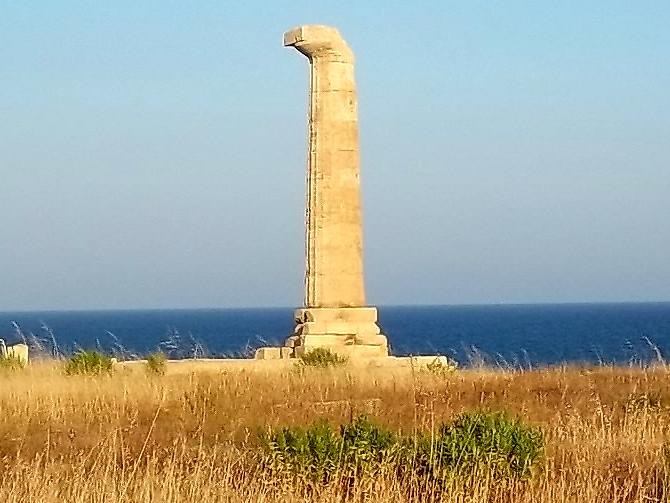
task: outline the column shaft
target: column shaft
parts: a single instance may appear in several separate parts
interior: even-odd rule
[[[307,262],[305,303],[307,307],[348,307],[365,305],[363,274],[362,233],[357,108],[353,61],[343,61],[328,54],[311,57],[311,84],[310,101],[307,222]]]

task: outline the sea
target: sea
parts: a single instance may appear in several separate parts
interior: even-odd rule
[[[435,354],[446,355],[465,367],[484,364],[511,368],[532,368],[540,366],[568,364],[606,364],[645,365],[670,358],[670,302],[651,303],[418,306],[379,306],[379,323],[388,338],[393,355],[414,355]],[[9,343],[25,340],[37,354],[62,355],[81,349],[97,349],[122,358],[137,358],[159,349],[174,357],[250,357],[257,347],[281,344],[293,329],[293,308],[250,308],[246,309],[195,309],[19,312],[0,312],[0,337]]]

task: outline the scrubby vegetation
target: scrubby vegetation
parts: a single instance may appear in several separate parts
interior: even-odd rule
[[[65,373],[68,375],[94,375],[111,374],[113,365],[111,358],[97,351],[79,350],[68,359],[65,364]]]
[[[527,479],[542,457],[544,446],[542,434],[540,429],[509,418],[501,413],[474,412],[461,414],[452,424],[444,424],[437,431],[400,436],[372,421],[365,415],[359,416],[350,423],[343,424],[336,433],[328,423],[321,421],[309,427],[286,427],[262,435],[261,440],[265,455],[264,464],[276,479],[312,486],[333,483],[348,486],[355,480],[373,479],[385,470],[400,480],[418,478],[439,483],[455,477],[470,477],[482,473],[494,480]]]
[[[335,480],[348,480],[352,477],[372,476],[380,472],[382,466],[386,463],[394,464],[398,461],[402,446],[391,431],[377,425],[364,416],[359,416],[353,422],[340,426],[339,431],[335,431],[327,422],[321,421],[306,428],[298,426],[286,427],[261,435],[261,443],[264,453],[263,464],[277,481],[290,480],[298,483],[303,482],[309,484],[327,484]]]
[[[149,374],[154,375],[161,376],[165,375],[167,368],[167,359],[166,355],[161,351],[160,351],[149,354],[146,359],[146,369]]]
[[[418,466],[439,478],[448,475],[470,475],[482,473],[495,480],[510,479],[524,479],[530,477],[532,470],[542,458],[544,446],[542,431],[538,428],[524,423],[517,419],[512,419],[499,412],[474,412],[460,414],[452,424],[446,424],[440,427],[436,435],[422,436],[417,444],[416,457]]]
[[[446,363],[441,360],[440,358],[436,358],[435,360],[427,365],[425,370],[436,376],[440,376],[447,377],[455,371],[456,371],[458,367],[458,363],[454,360],[448,359]]]
[[[316,348],[300,355],[299,359],[301,364],[306,366],[323,368],[332,367],[340,367],[346,365],[348,359],[326,348]]]
[[[106,379],[74,379],[63,374],[62,362],[30,364],[24,371],[3,374],[0,389],[0,501],[10,503],[33,501],[42,503],[115,501],[136,503],[165,502],[243,501],[344,503],[350,501],[509,503],[599,502],[643,503],[668,501],[670,458],[670,372],[665,368],[573,368],[527,371],[466,370],[440,376],[408,369],[398,370],[337,368],[325,372],[311,367],[261,371],[194,371],[198,363],[168,366],[165,378],[149,379],[142,364],[121,365]]]
[[[10,372],[19,370],[24,369],[25,365],[24,361],[14,355],[9,355],[5,356],[0,354],[0,372]]]

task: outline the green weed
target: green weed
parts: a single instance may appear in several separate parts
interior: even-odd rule
[[[0,371],[5,372],[11,372],[20,370],[25,367],[25,362],[21,359],[14,355],[9,355],[5,356],[0,356]]]
[[[65,364],[65,373],[68,375],[94,375],[111,374],[113,364],[111,358],[97,351],[92,351],[80,350],[70,357]]]
[[[290,427],[262,435],[261,440],[265,465],[274,475],[312,484],[327,484],[334,481],[351,485],[353,481],[374,478],[385,467],[401,480],[420,478],[436,481],[438,487],[440,482],[451,478],[478,475],[494,480],[510,479],[517,480],[532,476],[532,469],[543,456],[544,440],[539,429],[508,418],[504,414],[476,412],[459,416],[453,424],[444,425],[433,435],[426,433],[415,436],[400,437],[361,415],[335,432],[325,421],[306,428]]]
[[[442,425],[436,437],[423,436],[418,443],[417,455],[419,464],[434,474],[444,475],[444,471],[461,475],[476,473],[485,473],[494,479],[512,478],[517,479],[528,478],[534,465],[544,456],[544,439],[540,429],[509,418],[505,414],[494,412],[475,412],[460,415],[452,424]]]
[[[336,353],[327,348],[316,348],[304,353],[299,357],[301,365],[324,368],[331,367],[338,367],[346,365],[349,359]]]
[[[161,376],[165,375],[167,368],[167,357],[162,351],[158,351],[151,354],[147,356],[145,366],[147,373],[154,375]]]

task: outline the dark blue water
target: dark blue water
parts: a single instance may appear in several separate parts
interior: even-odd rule
[[[394,354],[441,354],[450,356],[465,365],[482,359],[488,363],[519,366],[554,364],[566,362],[615,363],[642,363],[656,360],[659,351],[664,356],[670,356],[670,303],[643,303],[635,304],[512,305],[466,306],[380,307],[380,324],[388,336]],[[98,348],[122,356],[142,355],[161,347],[175,356],[232,356],[247,355],[258,346],[280,344],[292,330],[292,309],[238,309],[47,312],[0,313],[0,337],[10,341],[24,338],[47,353],[53,351],[54,340],[60,351],[68,352],[78,348]]]

